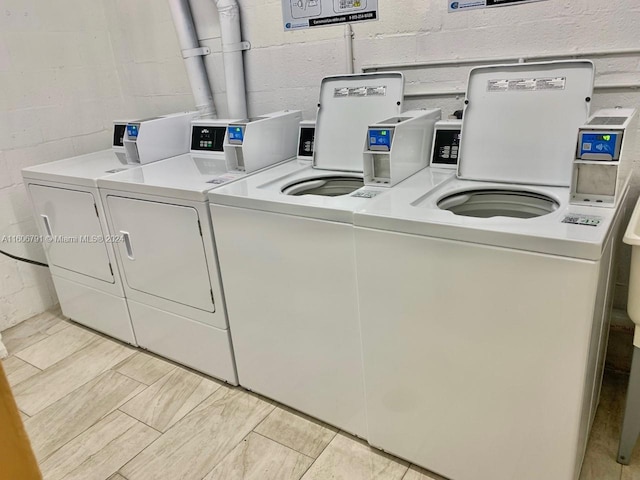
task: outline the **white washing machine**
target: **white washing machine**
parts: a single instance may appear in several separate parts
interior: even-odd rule
[[[242,122],[243,142],[234,146],[248,149],[229,152],[226,147],[231,130],[230,121],[195,121],[192,128],[192,153],[124,172],[99,180],[98,184],[107,215],[110,231],[124,239],[115,248],[131,318],[139,346],[180,363],[233,384],[237,381],[222,289],[206,194],[211,189],[250,174],[278,161],[283,161],[295,156],[300,111],[286,111]],[[266,134],[272,139],[270,145],[262,141],[263,149],[259,155],[251,152]],[[238,169],[238,158],[242,158],[242,170]]]
[[[209,193],[210,204],[240,385],[357,435],[366,438],[366,422],[352,218],[354,210],[363,207],[374,196],[389,188],[363,185],[363,157],[368,125],[399,115],[403,97],[403,76],[397,73],[329,77],[323,80],[315,136],[314,164],[296,160]],[[432,177],[433,185],[447,178],[445,172]]]
[[[363,339],[366,394],[371,444],[453,480],[578,480],[588,435],[598,403],[606,347],[613,286],[613,262],[627,185],[613,208],[570,204],[570,184],[578,130],[587,120],[595,70],[589,61],[574,61],[476,68],[470,74],[462,132],[458,178],[452,178],[430,193],[424,185],[430,179],[421,172],[355,214],[359,305]]]

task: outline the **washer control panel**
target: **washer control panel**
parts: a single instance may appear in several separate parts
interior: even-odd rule
[[[580,132],[579,153],[578,159],[587,160],[594,160],[615,161],[619,160],[622,141],[622,133],[618,131],[603,131],[597,132],[584,130]]]
[[[315,145],[315,121],[304,121],[300,123],[298,145],[298,159],[303,160],[311,160],[313,157]]]
[[[130,123],[126,125],[127,132],[127,136],[128,136],[130,140],[136,140],[138,136],[140,128],[140,124],[138,123]]]
[[[194,125],[192,128],[192,135],[191,150],[194,151],[219,152],[223,152],[225,148],[223,148],[226,130],[225,126],[210,126]]]
[[[229,125],[228,130],[228,140],[230,144],[237,145],[242,145],[244,140],[245,125]]]
[[[456,168],[458,163],[461,134],[461,120],[444,120],[446,121],[437,122],[435,126],[434,137],[431,160],[431,166],[437,167]]]
[[[384,151],[389,152],[391,149],[393,138],[394,131],[393,128],[369,128],[368,139],[368,146],[370,151]]]

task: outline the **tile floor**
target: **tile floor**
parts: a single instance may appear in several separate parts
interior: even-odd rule
[[[45,478],[53,480],[236,480],[245,479],[270,480],[443,480],[437,476],[370,448],[367,444],[344,433],[238,388],[233,388],[156,357],[107,338],[66,320],[56,309],[39,315],[3,332],[3,339],[11,355],[3,363]],[[640,447],[629,467],[623,467],[615,461],[627,377],[607,372],[601,401],[580,480],[640,480]]]

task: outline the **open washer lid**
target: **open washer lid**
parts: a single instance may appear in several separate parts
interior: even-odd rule
[[[570,186],[578,130],[588,118],[594,82],[594,66],[591,61],[578,60],[479,67],[472,70],[469,76],[463,121],[458,171],[458,177],[464,179],[535,185]]]
[[[320,101],[316,126],[315,149],[313,167],[319,169],[340,171],[363,172],[363,154],[368,126],[372,124],[397,115],[401,112],[404,93],[404,78],[401,72],[381,72],[379,73],[333,76],[324,78],[321,84]]]

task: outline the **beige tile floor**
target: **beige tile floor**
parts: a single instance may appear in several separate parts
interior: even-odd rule
[[[241,480],[443,480],[437,476],[371,448],[365,443],[335,429],[238,388],[231,387],[159,358],[102,336],[67,320],[56,309],[39,315],[3,332],[3,339],[11,355],[3,362],[45,479],[55,480]],[[617,464],[615,460],[627,377],[607,371],[601,401],[580,480],[640,480],[640,447],[628,468]]]

